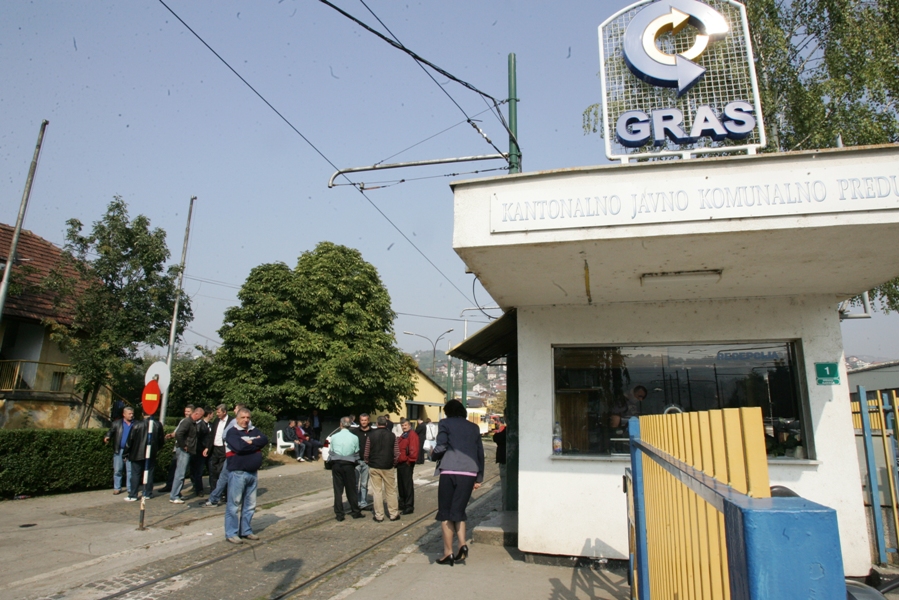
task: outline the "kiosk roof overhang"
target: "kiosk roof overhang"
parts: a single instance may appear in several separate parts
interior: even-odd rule
[[[489,364],[516,351],[517,347],[517,320],[516,311],[513,309],[481,329],[465,340],[451,349],[448,354],[453,357],[462,359],[475,364]]]
[[[847,149],[617,165],[525,174],[454,183],[454,249],[501,307],[515,306],[776,296],[831,295],[836,299],[851,297],[899,275],[899,169],[899,145]],[[720,272],[720,277],[681,277],[673,274],[699,271]]]

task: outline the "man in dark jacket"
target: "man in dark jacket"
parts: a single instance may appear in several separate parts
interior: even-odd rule
[[[169,501],[175,504],[184,504],[181,494],[184,479],[187,475],[191,459],[197,452],[197,427],[196,422],[201,420],[204,412],[201,407],[196,407],[190,416],[181,421],[175,431],[175,453],[177,458],[176,469]]]
[[[364,460],[360,460],[356,466],[356,484],[357,502],[361,510],[372,510],[372,506],[368,502],[368,492],[370,476],[370,470],[368,465]],[[370,417],[366,412],[359,415],[359,425],[355,427],[351,424],[350,431],[359,438],[360,451],[363,452],[366,446],[368,437],[375,428],[371,428]]]
[[[369,433],[364,452],[364,460],[369,465],[370,479],[373,495],[373,503],[374,521],[383,523],[384,517],[384,502],[386,498],[388,516],[392,522],[400,519],[395,477],[393,471],[399,457],[399,450],[397,438],[387,427],[388,420],[386,416],[380,416],[377,420],[377,428]]]
[[[165,486],[158,491],[163,493],[168,493],[172,491],[174,477],[177,470],[177,453],[173,451],[167,475],[167,481]],[[184,418],[189,418],[192,414],[195,408],[193,404],[189,404],[184,407],[183,411]],[[173,432],[165,435],[165,441],[175,438],[175,433]]]
[[[211,491],[215,490],[226,459],[226,452],[224,438],[224,431],[232,417],[228,415],[226,406],[221,404],[216,407],[215,413],[217,418],[210,424],[210,433],[211,443],[209,467],[209,481]]]
[[[243,544],[243,539],[258,540],[258,536],[253,533],[251,523],[256,506],[257,472],[262,463],[262,450],[269,442],[267,437],[251,425],[249,409],[243,408],[237,411],[234,426],[230,428],[226,434],[227,452],[227,465],[229,473],[227,504],[225,516],[225,533],[227,541],[234,544]]]
[[[203,474],[206,464],[206,460],[210,451],[210,430],[209,425],[206,419],[207,413],[206,408],[201,408],[203,415],[200,419],[195,421],[197,433],[197,443],[196,452],[191,456],[190,471],[190,476],[196,496],[201,498],[204,494]]]
[[[130,464],[125,457],[124,450],[132,427],[134,411],[132,407],[125,407],[122,412],[122,418],[115,420],[104,439],[104,445],[113,439],[114,494],[119,494],[126,490],[131,474]]]
[[[132,428],[125,450],[125,454],[130,462],[131,472],[129,483],[127,501],[136,501],[142,482],[144,485],[143,496],[148,499],[152,497],[155,464],[157,454],[163,443],[164,431],[161,425],[148,417],[141,421],[137,421]],[[147,456],[148,440],[150,449],[149,460]],[[146,466],[147,478],[144,483],[144,472]],[[152,422],[152,431],[148,430]]]

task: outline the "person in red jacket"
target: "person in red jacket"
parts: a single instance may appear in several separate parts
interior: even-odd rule
[[[400,514],[412,514],[414,510],[414,498],[413,471],[418,458],[420,446],[418,434],[412,429],[411,423],[405,418],[401,418],[402,434],[398,439],[399,451],[399,458],[396,467]]]

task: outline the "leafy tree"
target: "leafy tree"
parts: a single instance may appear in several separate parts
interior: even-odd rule
[[[899,112],[896,107],[899,96],[899,45],[895,41],[899,35],[899,0],[749,0],[746,4],[768,142],[765,153],[835,147],[840,139],[845,146],[891,143],[899,142]],[[886,311],[899,310],[899,278],[870,290],[871,298]],[[582,115],[585,134],[601,131],[599,104],[587,108]]]
[[[83,225],[78,219],[69,219],[62,261],[44,281],[44,287],[54,293],[56,305],[75,315],[69,325],[50,320],[51,336],[71,358],[74,373],[78,378],[77,386],[93,406],[100,387],[127,378],[139,359],[138,350],[141,344],[162,346],[167,344],[177,286],[178,266],[164,267],[170,255],[165,242],[165,232],[159,228],[151,229],[149,219],[142,214],[129,221],[126,202],[119,196],[115,196],[102,219],[94,223],[90,234],[82,235]],[[182,296],[178,322],[178,333],[193,319],[189,299]],[[78,277],[65,276],[73,268]]]
[[[491,413],[504,414],[505,412],[507,400],[507,392],[501,391],[496,394],[495,399],[488,403],[488,408]]]
[[[402,398],[414,395],[414,361],[396,348],[392,324],[395,317],[388,294],[374,267],[365,261],[357,250],[323,241],[313,251],[302,253],[294,270],[282,263],[264,264],[253,269],[238,295],[242,305],[226,310],[224,326],[218,331],[224,342],[216,357],[221,363],[224,387],[222,391],[227,401],[244,403],[276,414],[292,409],[308,410],[338,407],[368,411],[395,409]]]

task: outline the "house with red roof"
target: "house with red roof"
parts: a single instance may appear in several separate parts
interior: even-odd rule
[[[0,428],[72,428],[80,426],[101,426],[108,418],[112,392],[104,389],[89,416],[85,416],[85,405],[76,389],[68,357],[50,337],[49,320],[64,324],[71,323],[74,317],[70,309],[56,306],[51,293],[41,289],[41,282],[60,264],[63,253],[59,247],[27,230],[22,230],[12,266],[12,284],[0,320]],[[0,222],[0,270],[11,259],[9,254],[14,228]],[[77,273],[69,267],[71,277],[78,277]]]

